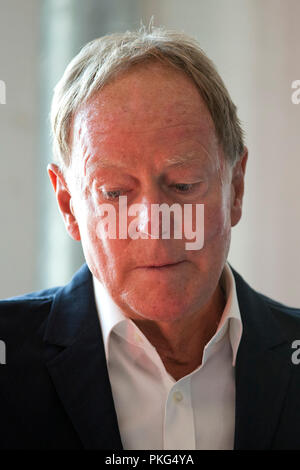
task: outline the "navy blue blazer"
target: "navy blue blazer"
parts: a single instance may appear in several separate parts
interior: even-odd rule
[[[122,446],[107,368],[104,347],[94,299],[92,275],[85,263],[66,286],[53,288],[1,301],[0,306],[0,339],[6,343],[6,365],[0,365],[0,449],[106,449],[121,450]],[[235,449],[300,449],[300,365],[293,364],[291,357],[294,351],[291,346],[293,341],[300,338],[300,310],[287,307],[254,291],[234,270],[238,298],[244,330],[238,351],[235,371],[236,379],[236,396]]]

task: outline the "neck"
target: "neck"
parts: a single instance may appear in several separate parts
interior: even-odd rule
[[[166,369],[173,378],[177,380],[191,372],[202,363],[203,350],[205,346],[215,333],[225,307],[226,301],[221,287],[218,285],[212,297],[205,307],[191,315],[173,322],[161,322],[146,320],[133,320],[150,342],[156,349],[162,360]]]

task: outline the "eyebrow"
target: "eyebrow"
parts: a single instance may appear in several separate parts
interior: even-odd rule
[[[194,151],[189,153],[181,155],[176,155],[173,157],[168,158],[165,162],[165,163],[167,167],[172,166],[183,166],[187,164],[197,162],[201,162],[201,157],[199,153]]]
[[[104,156],[99,157],[99,155],[95,161],[96,154],[91,154],[86,158],[84,160],[84,172],[86,175],[86,170],[88,162],[90,162],[92,172],[93,170],[94,172],[95,167],[108,168],[125,168],[123,167],[125,166],[118,162],[114,163],[108,158]]]
[[[200,151],[194,151],[183,154],[179,154],[169,158],[164,161],[164,168],[167,169],[173,167],[182,167],[191,163],[195,163],[196,162],[201,163],[202,160]],[[108,168],[115,169],[126,169],[126,165],[125,165],[120,162],[112,162],[111,159],[105,156],[99,156],[96,161],[91,164],[92,168],[92,173],[96,167],[100,167],[104,169]],[[88,156],[83,164],[86,172],[86,167],[88,160],[94,160],[96,156],[95,154]],[[204,152],[207,154],[208,156],[208,152]]]

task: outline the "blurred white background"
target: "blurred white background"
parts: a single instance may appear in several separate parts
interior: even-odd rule
[[[0,0],[0,79],[6,82],[6,105],[0,105],[0,212],[1,218],[0,247],[0,297],[3,298],[67,282],[83,261],[80,244],[71,240],[65,232],[48,179],[46,167],[51,158],[48,115],[53,87],[71,58],[87,41],[107,33],[139,27],[141,19],[146,25],[154,14],[154,24],[183,31],[195,37],[209,57],[214,61],[236,105],[246,133],[246,143],[249,150],[243,219],[233,231],[229,261],[255,289],[291,306],[300,306],[300,213],[300,157],[300,105],[291,103],[292,82],[300,78],[300,27],[300,0],[134,0]]]

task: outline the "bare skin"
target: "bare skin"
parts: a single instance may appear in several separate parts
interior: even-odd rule
[[[177,380],[194,370],[202,361],[203,349],[215,332],[225,306],[225,301],[219,282],[229,250],[231,227],[237,224],[241,217],[247,149],[232,169],[227,163],[222,148],[216,137],[213,121],[194,83],[184,74],[164,65],[153,62],[147,65],[142,64],[119,76],[94,96],[78,110],[73,119],[70,140],[72,152],[70,165],[65,173],[55,164],[49,165],[48,171],[67,230],[73,240],[81,240],[87,264],[95,277],[106,286],[112,297],[127,317],[132,319],[157,350],[168,372]],[[151,203],[205,204],[205,242],[202,250],[190,251],[185,250],[185,239],[100,239],[97,230],[100,204],[109,202],[116,205],[120,195],[127,195],[129,205],[136,203],[145,204],[149,221]]]
[[[200,328],[199,321],[199,313],[191,317],[188,324],[179,320],[173,323],[171,336],[169,327],[161,322],[158,326],[157,322],[142,320],[134,320],[137,325],[156,349],[167,371],[176,381],[190,373],[198,367],[202,362],[203,352],[204,348],[216,331],[223,311],[225,306],[225,298],[220,288],[217,288],[211,300],[202,314],[204,319],[209,318],[209,321],[202,321]]]

